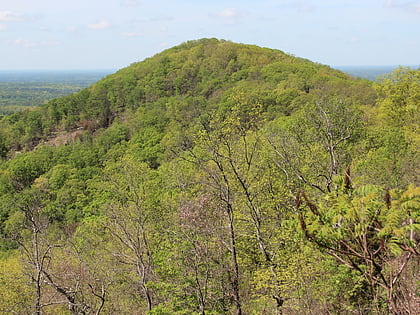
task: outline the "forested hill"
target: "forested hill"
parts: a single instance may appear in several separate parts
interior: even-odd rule
[[[0,276],[0,312],[23,314],[316,314],[414,314],[419,301],[415,293],[419,275],[419,135],[420,71],[401,67],[378,83],[353,78],[337,70],[275,50],[214,39],[203,39],[184,43],[119,71],[75,94],[54,100],[36,109],[5,116],[0,121]]]
[[[125,114],[131,116],[139,108],[151,119],[157,119],[162,126],[175,119],[190,123],[192,119],[203,116],[217,108],[221,110],[232,102],[231,97],[240,93],[249,94],[250,98],[258,99],[264,112],[273,117],[290,114],[322,89],[327,90],[329,94],[339,92],[345,95],[352,95],[364,104],[372,103],[375,95],[368,82],[354,80],[342,73],[329,67],[315,64],[307,60],[296,58],[275,50],[211,39],[206,39],[186,43],[163,52],[142,62],[136,63],[109,76],[79,93],[55,100],[38,110],[12,115],[3,120],[3,124],[9,124],[11,136],[5,135],[5,145],[12,150],[30,150],[41,141],[45,141],[57,131],[71,131],[81,127],[91,133],[101,128],[108,128],[115,118],[124,119]]]

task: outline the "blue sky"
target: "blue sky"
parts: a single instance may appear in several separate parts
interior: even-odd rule
[[[188,40],[206,37],[212,37],[277,49],[324,64],[335,66],[346,65],[420,65],[420,0],[232,0],[228,1],[214,0],[65,0],[0,0],[0,70],[29,69],[118,69],[155,54],[163,50]]]

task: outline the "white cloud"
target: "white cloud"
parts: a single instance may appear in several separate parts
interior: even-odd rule
[[[246,15],[242,12],[241,12],[234,8],[227,8],[225,9],[220,11],[215,14],[212,16],[222,20],[223,20],[228,24],[236,24],[239,20],[240,19],[244,17]]]
[[[24,20],[24,18],[21,14],[10,11],[0,11],[0,21],[5,22],[19,22]]]
[[[75,26],[69,26],[64,29],[68,32],[73,32],[77,31],[78,28]]]
[[[386,8],[392,8],[393,6],[392,0],[387,0],[384,5]]]
[[[143,36],[143,34],[134,32],[124,32],[126,33],[121,33],[121,36],[126,37],[138,37]]]
[[[172,16],[164,16],[162,17],[153,17],[149,19],[149,21],[154,22],[163,22],[172,21],[176,19]]]
[[[110,26],[109,22],[105,21],[100,21],[100,22],[93,24],[91,24],[87,25],[88,28],[92,30],[101,30],[109,28]]]
[[[140,4],[140,2],[135,0],[124,0],[126,1],[122,1],[121,4],[122,6],[131,7],[139,6]]]
[[[39,44],[35,42],[30,41],[21,39],[16,39],[11,42],[15,45],[18,46],[20,46],[26,48],[30,48],[37,47]]]
[[[391,0],[386,0],[385,4],[384,2],[384,7],[390,9],[403,9],[409,12],[416,14],[420,14],[420,4],[418,4],[418,1],[411,1]]]
[[[231,19],[234,18],[238,18],[243,17],[243,14],[238,12],[235,8],[227,8],[221,11],[216,14],[217,16],[223,18],[227,18]]]
[[[420,5],[416,5],[412,7],[412,11],[417,14],[420,14]]]
[[[58,46],[62,44],[62,43],[63,42],[59,41],[55,40],[57,41],[44,41],[40,42],[40,45],[43,46]]]
[[[384,6],[387,8],[408,8],[413,7],[413,3],[418,2],[418,1],[397,0],[396,0],[386,0]]]
[[[49,46],[49,47],[53,46],[57,46],[61,45],[61,42],[59,41],[44,41],[38,42],[30,41],[22,39],[16,39],[12,41],[12,44],[25,48],[32,48],[44,46]]]
[[[299,7],[299,11],[302,12],[311,12],[315,10],[316,9],[312,6],[308,5],[302,5]]]
[[[4,31],[7,30],[7,26],[5,25],[1,25],[0,23],[0,31]]]

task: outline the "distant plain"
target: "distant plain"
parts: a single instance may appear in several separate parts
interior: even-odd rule
[[[8,114],[33,107],[45,104],[48,100],[65,96],[78,91],[96,82],[105,76],[116,71],[113,70],[54,70],[44,71],[40,70],[16,71],[0,71],[0,115]]]

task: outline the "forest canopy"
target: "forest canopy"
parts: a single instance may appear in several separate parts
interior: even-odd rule
[[[203,39],[184,43],[123,69],[74,94],[52,100],[41,107],[4,116],[0,121],[0,297],[0,312],[22,314],[415,314],[419,304],[419,217],[420,213],[419,140],[420,69],[400,68],[376,83],[351,77],[337,70],[275,50],[214,39]]]

